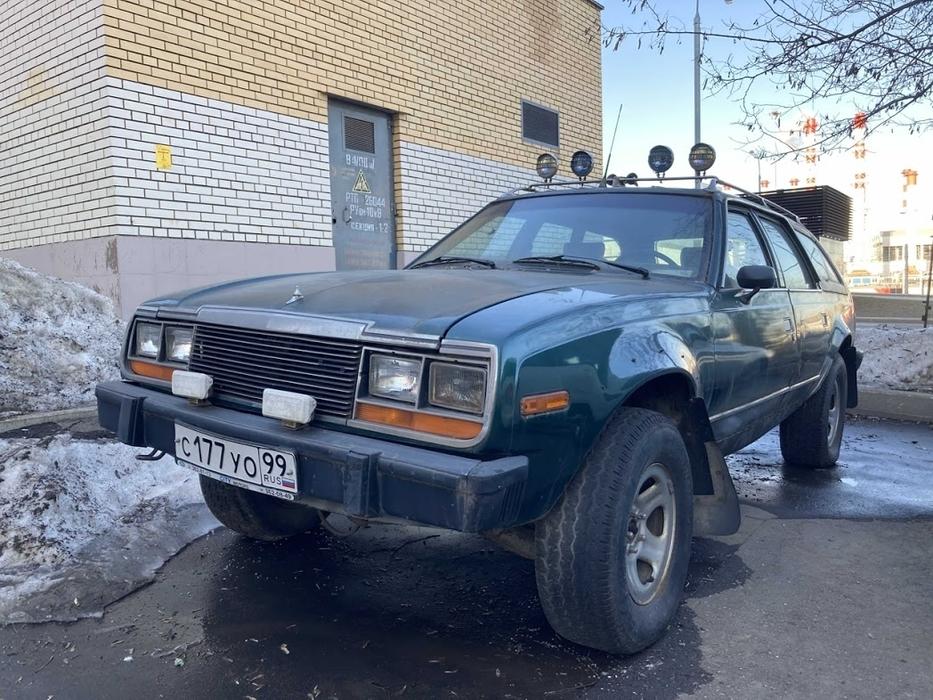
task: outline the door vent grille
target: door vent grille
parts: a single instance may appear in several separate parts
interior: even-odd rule
[[[344,116],[344,137],[346,149],[359,151],[369,153],[375,153],[375,142],[374,123],[369,121],[348,116]]]

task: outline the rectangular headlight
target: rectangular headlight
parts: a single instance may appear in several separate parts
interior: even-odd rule
[[[463,365],[434,362],[430,367],[429,403],[435,406],[477,414],[483,414],[486,396],[487,373],[485,369]]]
[[[138,322],[135,329],[134,354],[141,357],[158,358],[161,347],[161,325],[157,324]]]
[[[370,357],[369,374],[369,393],[374,396],[413,403],[417,403],[418,398],[422,363],[420,359],[401,358],[393,356],[375,354]]]
[[[167,361],[182,363],[187,363],[190,356],[193,334],[193,329],[189,327],[172,327],[170,326],[166,328],[165,336],[166,340],[166,352],[165,357]]]

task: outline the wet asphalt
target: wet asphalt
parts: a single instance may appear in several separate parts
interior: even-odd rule
[[[220,529],[188,546],[166,565],[150,585],[111,605],[103,617],[69,624],[16,625],[0,628],[0,698],[362,698],[507,697],[511,698],[614,697],[753,697],[763,693],[805,697],[818,689],[806,681],[807,664],[817,664],[831,696],[870,697],[890,687],[907,697],[933,696],[933,683],[921,660],[933,658],[933,630],[928,633],[933,523],[933,428],[863,419],[849,423],[839,468],[813,472],[783,466],[774,434],[728,460],[746,516],[742,532],[729,538],[695,540],[686,600],[668,634],[648,651],[623,660],[564,642],[550,630],[536,597],[533,563],[506,553],[480,537],[412,527],[373,525],[342,539],[321,531],[282,543],[259,544]],[[874,604],[903,559],[902,596],[886,602],[891,608],[862,630],[850,611]],[[845,578],[869,551],[887,551],[885,542],[865,550],[874,532],[904,545],[914,556],[897,556]],[[821,619],[805,649],[784,627],[772,627],[788,605],[791,630],[799,618]],[[883,670],[869,669],[878,686],[857,678],[863,653]],[[809,537],[818,554],[788,548],[788,539]],[[821,652],[834,644],[851,650],[822,662]],[[812,573],[790,560],[806,554],[814,564]],[[821,567],[832,570],[833,589],[820,584]],[[769,681],[782,657],[795,661]],[[721,626],[731,628],[727,640],[717,633]],[[741,655],[759,643],[763,651]]]

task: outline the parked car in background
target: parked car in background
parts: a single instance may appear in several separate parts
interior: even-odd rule
[[[507,195],[488,205],[402,270],[283,275],[235,282],[155,299],[140,306],[129,328],[123,356],[123,379],[97,388],[100,422],[126,443],[169,455],[199,472],[205,501],[223,524],[249,537],[270,541],[311,530],[330,512],[361,521],[398,520],[486,535],[533,559],[541,604],[553,628],[568,640],[613,653],[634,653],[660,638],[681,603],[693,535],[735,532],[740,518],[736,496],[723,459],[778,426],[785,461],[811,469],[833,467],[839,455],[847,408],[857,402],[854,307],[846,286],[816,239],[791,214],[751,194],[727,194],[714,181],[703,189],[622,185],[538,186]]]

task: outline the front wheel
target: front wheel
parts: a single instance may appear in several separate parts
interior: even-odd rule
[[[848,386],[846,366],[841,356],[837,355],[834,359],[831,368],[819,390],[780,424],[780,445],[783,458],[788,464],[815,469],[834,467],[839,457],[844,428]]]
[[[576,643],[617,654],[632,654],[650,645],[666,631],[681,601],[689,562],[692,533],[692,477],[688,454],[679,430],[669,418],[650,410],[624,408],[604,431],[557,506],[536,526],[536,577],[541,604],[551,625],[560,635]]]
[[[199,480],[203,497],[212,514],[226,527],[253,539],[269,541],[279,540],[311,530],[320,525],[321,517],[316,509],[234,486],[202,475]]]

